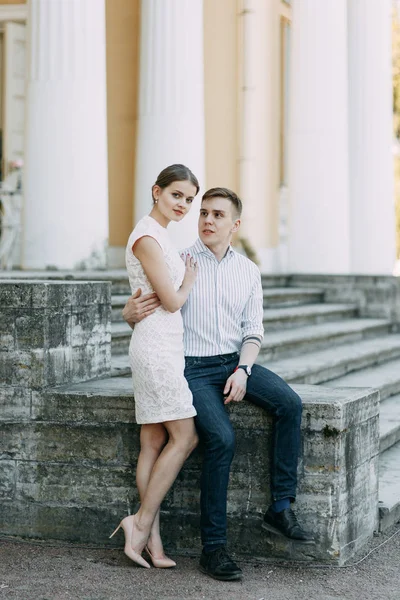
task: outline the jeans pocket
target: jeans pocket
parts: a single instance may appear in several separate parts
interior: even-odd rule
[[[200,363],[201,362],[199,358],[195,357],[185,357],[185,369],[186,369],[198,366]]]

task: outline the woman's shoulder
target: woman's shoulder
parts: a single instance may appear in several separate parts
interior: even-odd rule
[[[130,235],[128,241],[128,246],[131,248],[134,242],[144,236],[149,236],[154,238],[163,248],[165,237],[165,231],[163,227],[156,222],[153,218],[148,215],[139,220]]]

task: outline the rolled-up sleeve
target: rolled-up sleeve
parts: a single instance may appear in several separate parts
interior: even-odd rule
[[[255,274],[250,296],[243,311],[241,328],[242,326],[242,338],[252,335],[258,336],[262,339],[264,335],[263,318],[263,292],[260,272],[258,270]]]

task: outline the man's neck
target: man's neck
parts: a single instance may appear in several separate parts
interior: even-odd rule
[[[230,244],[225,242],[224,244],[220,244],[220,245],[211,247],[206,244],[204,244],[213,254],[216,258],[218,262],[222,262],[221,261],[225,256],[229,248]]]

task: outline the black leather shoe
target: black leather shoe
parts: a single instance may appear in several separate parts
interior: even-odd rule
[[[265,529],[284,536],[290,539],[310,544],[315,543],[314,537],[311,533],[307,532],[301,527],[293,510],[290,507],[278,513],[276,512],[270,507],[265,514],[262,526]]]
[[[241,580],[242,576],[242,571],[232,560],[227,553],[225,547],[221,546],[215,550],[206,554],[203,551],[200,558],[200,563],[199,567],[200,571],[215,579],[219,580],[228,581]]]

